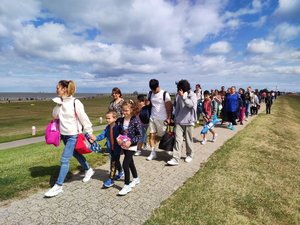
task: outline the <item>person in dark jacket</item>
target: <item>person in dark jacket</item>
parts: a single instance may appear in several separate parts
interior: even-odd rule
[[[265,99],[266,107],[266,114],[271,114],[271,107],[273,103],[272,97],[270,92],[269,91]]]

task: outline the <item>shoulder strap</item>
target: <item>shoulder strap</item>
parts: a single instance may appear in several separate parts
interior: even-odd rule
[[[164,91],[163,96],[163,101],[165,102],[166,95],[167,91]]]
[[[79,131],[78,122],[79,120],[76,112],[76,108],[75,104],[76,98],[75,98],[73,103],[74,107],[74,112],[76,120],[77,129],[78,135],[80,132]],[[83,127],[82,128],[83,130]]]
[[[152,91],[149,91],[148,96],[148,101],[151,101]]]

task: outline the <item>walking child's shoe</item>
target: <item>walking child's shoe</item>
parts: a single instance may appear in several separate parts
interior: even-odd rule
[[[83,182],[88,182],[94,174],[96,172],[90,167],[86,172],[85,170],[85,175],[83,179]]]
[[[132,189],[131,189],[130,185],[124,185],[124,186],[120,192],[119,191],[119,195],[123,196],[129,193]]]
[[[108,188],[114,185],[114,181],[111,179],[106,180],[103,184],[103,187]]]
[[[119,180],[123,178],[124,177],[124,173],[121,171],[115,176],[115,180]]]
[[[179,165],[179,162],[175,159],[173,158],[166,163],[171,166],[175,166]]]
[[[133,181],[128,185],[132,188],[136,186],[136,185],[140,184],[140,179],[138,176],[137,178],[133,178]]]
[[[212,142],[215,142],[217,139],[218,134],[216,132],[212,139]]]
[[[63,187],[59,185],[55,184],[52,188],[45,193],[44,196],[49,198],[52,197],[53,197],[63,192]]]
[[[140,156],[142,152],[140,151],[142,150],[137,150],[135,154],[133,155],[138,156]]]
[[[207,144],[206,143],[206,139],[203,139],[203,140],[199,142],[203,145]]]

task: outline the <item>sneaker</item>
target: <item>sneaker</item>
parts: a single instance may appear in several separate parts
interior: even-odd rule
[[[215,142],[217,139],[218,134],[216,132],[212,139],[212,142]]]
[[[149,161],[150,161],[157,158],[157,154],[156,154],[155,150],[152,150],[150,154],[146,159]]]
[[[124,177],[124,173],[122,171],[118,173],[119,174],[115,176],[115,180],[119,180],[123,178]]]
[[[188,163],[192,161],[192,157],[191,156],[187,156],[185,159],[185,162]]]
[[[169,165],[174,166],[179,165],[179,162],[175,159],[173,158],[166,163]]]
[[[83,179],[83,182],[88,182],[94,174],[96,172],[90,167],[85,173],[85,175]]]
[[[137,150],[135,154],[133,155],[138,156],[140,156],[142,152],[140,151],[142,150]]]
[[[230,130],[234,131],[234,129],[235,129],[233,125],[232,127],[231,125]]]
[[[203,139],[203,140],[199,142],[203,145],[207,144],[206,143],[206,139]]]
[[[247,122],[248,120],[248,118],[243,119]]]
[[[228,123],[230,124],[227,126],[230,130],[233,125],[231,124],[233,123]]]
[[[127,194],[132,190],[130,186],[131,185],[124,185],[124,186],[120,192],[118,194],[122,196],[126,195]]]
[[[128,185],[132,188],[139,184],[140,183],[140,179],[138,176],[137,178],[133,178],[133,181]]]
[[[108,188],[114,185],[114,181],[111,179],[109,179],[105,181],[103,185],[104,187]]]
[[[49,198],[52,197],[53,197],[63,192],[63,187],[59,185],[55,184],[52,188],[45,193],[44,196]]]

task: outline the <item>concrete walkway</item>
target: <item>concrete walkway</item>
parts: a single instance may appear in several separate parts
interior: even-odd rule
[[[193,161],[187,164],[182,160],[178,166],[167,166],[166,162],[171,157],[162,151],[158,151],[158,160],[146,161],[146,157],[150,152],[145,150],[142,156],[138,156],[134,158],[141,181],[128,195],[121,197],[117,195],[119,191],[124,185],[123,181],[116,181],[115,185],[108,189],[101,189],[104,180],[108,179],[109,163],[97,168],[92,180],[86,183],[81,182],[83,175],[77,174],[73,180],[64,184],[64,193],[53,198],[44,198],[45,189],[25,199],[14,202],[0,208],[0,224],[70,224],[74,225],[79,224],[143,224],[150,216],[154,209],[159,207],[162,201],[170,197],[176,189],[183,185],[185,181],[196,173],[204,162],[208,160],[209,156],[214,152],[230,138],[240,130],[244,128],[255,116],[249,119],[243,126],[238,125],[234,131],[219,126],[215,129],[218,134],[218,140],[214,143],[208,141],[206,145],[201,145],[198,140],[200,140],[200,127],[195,129],[194,134],[195,139],[194,144],[195,151]],[[212,134],[207,134],[209,140]],[[183,159],[185,156],[185,150],[183,150]],[[265,111],[261,108],[260,112]]]

